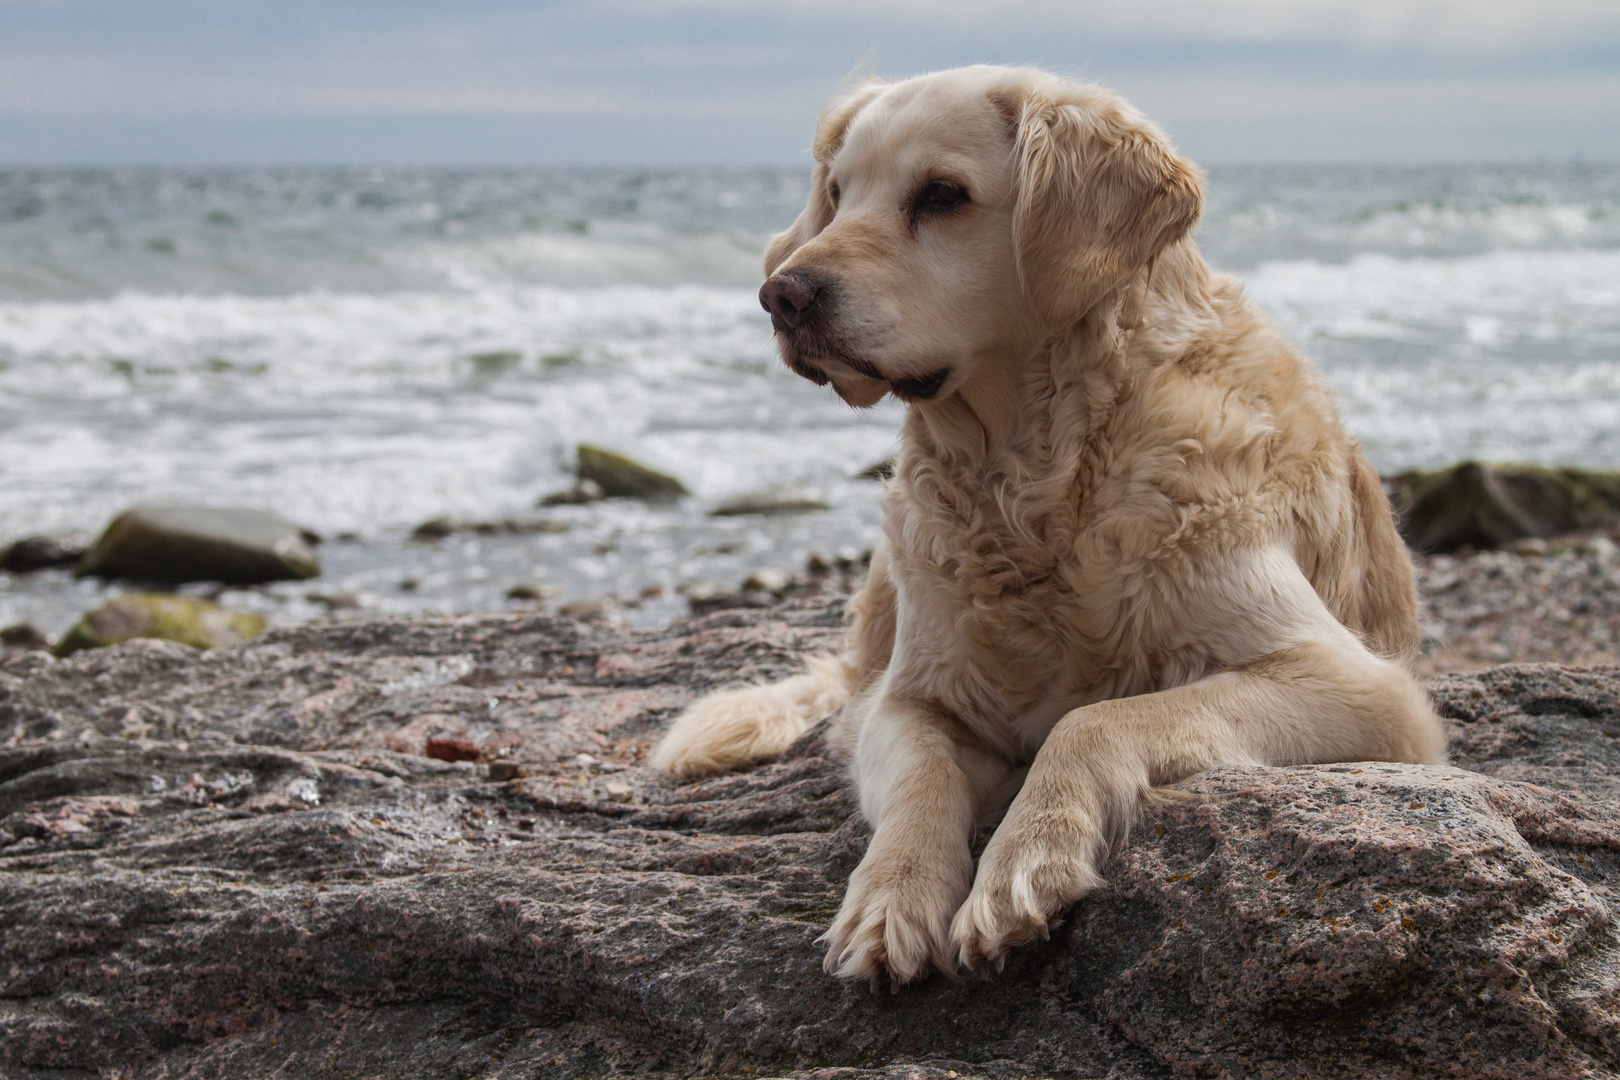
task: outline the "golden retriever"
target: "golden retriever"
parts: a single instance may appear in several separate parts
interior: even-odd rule
[[[893,394],[909,403],[895,475],[884,492],[885,532],[864,590],[852,601],[845,648],[783,683],[711,693],[679,716],[652,758],[668,774],[692,776],[770,759],[828,715],[874,833],[825,941],[829,973],[897,985],[927,972],[1000,961],[1102,881],[1098,867],[1152,789],[1220,764],[1278,765],[1359,760],[1443,762],[1443,729],[1407,666],[1418,639],[1412,568],[1377,476],[1339,424],[1330,390],[1229,279],[1210,270],[1189,235],[1202,212],[1202,175],[1147,121],[1114,94],[1034,70],[979,66],[860,87],[824,110],[815,135],[811,197],[796,222],[769,245],[762,295],[785,363],[859,407]],[[1005,814],[974,868],[970,838],[1005,806]]]

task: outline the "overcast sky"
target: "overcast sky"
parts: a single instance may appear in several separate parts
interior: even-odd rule
[[[972,62],[1033,63],[1114,86],[1166,127],[1182,150],[1204,163],[1254,162],[1620,159],[1620,0],[1185,0],[961,2],[957,0],[554,0],[0,0],[0,164],[101,163],[748,164],[804,163],[815,111],[836,83],[856,66],[890,78]]]

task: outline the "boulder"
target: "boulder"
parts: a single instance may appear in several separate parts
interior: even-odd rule
[[[54,649],[56,655],[65,657],[77,651],[116,645],[136,638],[168,640],[200,649],[237,645],[263,632],[266,620],[258,616],[236,612],[196,598],[162,594],[137,594],[124,595],[108,602],[85,616],[63,636]]]
[[[213,581],[242,585],[319,576],[320,566],[307,533],[274,512],[250,509],[169,506],[133,508],[117,516],[77,566],[76,574],[173,584],[195,581]]]
[[[652,501],[672,501],[690,493],[678,479],[640,464],[623,455],[586,444],[577,446],[576,476],[582,487],[587,482],[594,483],[605,498],[634,498]]]
[[[23,537],[0,549],[0,569],[13,573],[28,573],[40,570],[73,565],[80,560],[89,548],[88,539],[76,534],[39,534]]]
[[[1430,684],[1454,738],[1450,768],[1367,763],[1219,769],[1177,785],[1181,797],[1155,800],[1103,869],[1110,887],[1076,905],[1050,939],[1015,952],[1002,972],[925,980],[889,995],[827,977],[818,944],[869,838],[843,770],[816,729],[771,765],[690,783],[670,783],[644,768],[644,754],[682,706],[714,686],[783,676],[840,636],[840,604],[816,601],[716,614],[653,633],[542,616],[400,619],[276,629],[236,649],[201,654],[161,644],[52,658],[27,652],[0,665],[0,1072],[7,1075],[238,1076],[792,1076],[825,1080],[1070,1077],[1380,1078],[1613,1076],[1620,1057],[1620,797],[1620,670],[1513,665]],[[495,781],[483,765],[385,749],[401,728],[431,732],[454,719],[490,760],[517,764]]]
[[[1500,547],[1529,538],[1545,538],[1578,531],[1609,528],[1620,525],[1620,472],[1596,472],[1573,468],[1553,468],[1529,465],[1497,465],[1468,461],[1440,471],[1407,471],[1385,480],[1404,537],[1415,551],[1444,552],[1467,546],[1482,550]]]
[[[813,489],[801,487],[785,487],[739,496],[722,502],[711,512],[711,516],[777,515],[824,511],[830,508],[824,496]]]

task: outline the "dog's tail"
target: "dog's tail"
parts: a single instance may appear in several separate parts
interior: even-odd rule
[[[809,657],[804,673],[776,683],[721,691],[704,696],[680,715],[656,748],[650,760],[654,768],[676,776],[690,777],[726,771],[777,757],[803,733],[841,707],[851,697],[852,685],[845,663],[837,656],[825,654]]]

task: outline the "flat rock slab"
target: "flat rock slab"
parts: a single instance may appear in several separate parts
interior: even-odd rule
[[[655,778],[640,762],[668,719],[696,694],[732,680],[777,677],[837,638],[838,604],[814,601],[762,611],[727,611],[649,635],[542,617],[489,617],[307,626],[205,654],[166,642],[138,642],[58,660],[34,652],[0,667],[0,1072],[9,1077],[585,1077],[720,1074],[882,1080],[1008,1077],[1612,1077],[1620,1060],[1620,939],[1613,921],[1620,867],[1620,670],[1515,665],[1431,684],[1454,733],[1454,768],[1366,764],[1215,770],[1152,805],[1106,869],[1111,889],[1076,906],[1051,941],[1017,952],[1002,973],[952,982],[936,976],[891,996],[824,976],[816,944],[869,837],[841,772],[814,731],[774,765],[681,786]],[[427,738],[462,738],[524,768],[525,778],[496,784],[482,764],[423,757]]]

